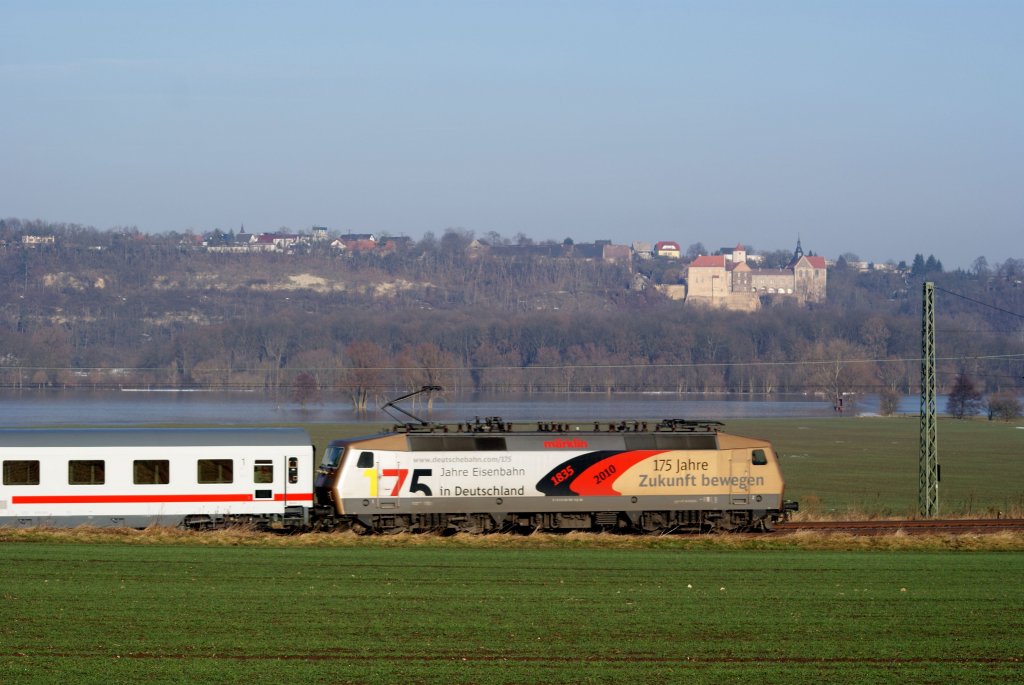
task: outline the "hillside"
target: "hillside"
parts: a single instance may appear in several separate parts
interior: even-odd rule
[[[653,287],[637,288],[637,283],[676,282],[684,270],[678,261],[626,262],[478,253],[468,249],[469,235],[456,232],[394,252],[344,254],[313,248],[286,253],[220,254],[186,246],[179,235],[151,236],[59,226],[30,226],[58,237],[52,244],[23,245],[24,223],[5,221],[0,266],[5,295],[0,303],[0,384],[23,387],[121,385],[249,387],[305,387],[309,393],[344,392],[357,397],[368,388],[440,383],[454,389],[742,391],[746,392],[908,392],[916,388],[920,342],[920,278],[897,272],[862,272],[840,266],[829,271],[827,300],[808,308],[777,299],[755,313],[715,311],[667,299]],[[1011,259],[990,268],[980,262],[972,272],[928,273],[938,286],[940,382],[949,384],[960,369],[972,374],[988,390],[1020,390],[1024,261]]]

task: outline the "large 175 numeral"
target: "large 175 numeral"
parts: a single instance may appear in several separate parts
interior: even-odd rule
[[[421,477],[432,476],[432,469],[413,469],[409,490],[409,494],[420,493],[426,496],[432,496],[432,489],[425,483],[420,481]],[[396,482],[389,496],[394,497],[400,496],[400,492],[409,474],[409,469],[382,469],[381,476],[386,477],[396,477]],[[363,473],[370,481],[370,497],[378,497],[378,490],[376,472],[372,469],[367,469]]]

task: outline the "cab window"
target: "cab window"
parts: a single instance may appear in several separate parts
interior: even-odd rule
[[[336,468],[340,462],[343,453],[345,448],[343,447],[329,447],[326,451],[320,466],[331,468]]]
[[[760,449],[752,450],[752,465],[766,465],[768,462],[766,454],[764,450]]]
[[[374,465],[374,457],[373,452],[368,451],[364,451],[360,453],[357,463],[357,468],[372,468]]]

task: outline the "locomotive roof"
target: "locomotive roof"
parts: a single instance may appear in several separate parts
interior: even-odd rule
[[[679,419],[652,421],[627,420],[607,422],[594,421],[583,423],[547,422],[517,423],[505,422],[499,417],[486,417],[458,424],[403,424],[395,426],[392,435],[406,437],[411,451],[462,451],[567,449],[716,449],[722,423],[714,421],[690,421]]]
[[[491,434],[526,433],[544,435],[548,434],[649,433],[679,433],[692,434],[717,433],[725,426],[722,422],[707,420],[687,420],[683,419],[594,421],[584,422],[541,421],[513,423],[505,421],[500,417],[477,417],[473,420],[458,424],[442,423],[408,423],[394,425],[394,433],[423,434]]]
[[[311,441],[307,432],[300,428],[75,428],[71,429],[0,429],[0,447],[69,447],[92,446],[283,446],[310,445]]]

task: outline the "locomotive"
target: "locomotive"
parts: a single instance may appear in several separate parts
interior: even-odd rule
[[[330,442],[314,479],[314,518],[324,529],[344,524],[359,532],[445,531],[450,532],[605,530],[638,532],[767,530],[799,505],[784,499],[784,483],[777,456],[768,441],[724,433],[721,422],[672,419],[657,422],[623,421],[606,424],[539,423],[525,427],[490,417],[456,425],[408,422],[388,432]]]

